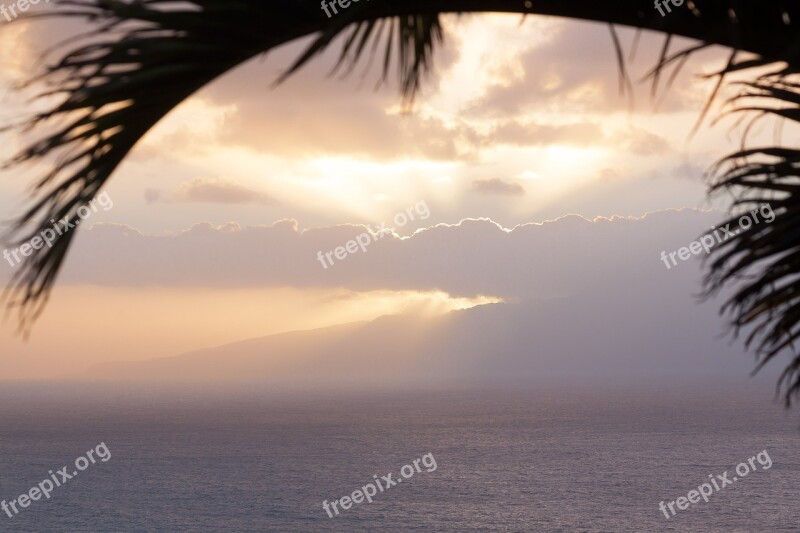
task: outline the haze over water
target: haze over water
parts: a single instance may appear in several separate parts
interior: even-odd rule
[[[563,386],[530,390],[426,392],[332,396],[269,395],[261,392],[187,391],[177,393],[141,388],[78,390],[70,385],[45,388],[19,385],[0,391],[0,498],[11,499],[103,440],[113,455],[109,462],[95,464],[52,494],[50,501],[37,501],[13,519],[2,517],[3,530],[34,532],[65,531],[589,531],[791,531],[797,516],[793,495],[800,480],[797,419],[770,402],[772,392],[766,387],[671,388]],[[709,474],[720,474],[765,449],[774,466],[751,474],[667,520],[658,508],[660,500],[673,500],[703,483]],[[420,474],[330,519],[322,508],[322,501],[337,499],[388,473],[429,452],[435,455],[437,470]]]

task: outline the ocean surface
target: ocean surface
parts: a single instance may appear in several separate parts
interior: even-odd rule
[[[0,393],[0,499],[11,501],[66,465],[74,472],[75,459],[104,442],[112,456],[107,462],[97,461],[53,491],[49,500],[34,501],[12,518],[0,513],[0,532],[328,531],[800,531],[800,412],[775,403],[770,386],[616,388],[556,387],[526,390],[421,392],[402,394],[312,395],[209,391],[167,392],[130,388],[48,385],[5,385]],[[756,469],[667,520],[658,502],[674,500],[726,470],[732,478],[737,464],[766,450],[773,466],[766,470],[756,461]],[[436,460],[434,472],[424,467],[408,479],[329,519],[321,503],[338,499],[391,472],[396,480],[403,466],[430,453]]]

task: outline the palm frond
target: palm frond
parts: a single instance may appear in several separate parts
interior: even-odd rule
[[[11,128],[37,132],[49,127],[51,131],[14,157],[5,168],[54,158],[53,168],[34,184],[32,204],[20,218],[9,236],[18,243],[26,242],[58,221],[75,218],[79,209],[91,202],[142,137],[171,110],[212,80],[253,57],[299,37],[317,35],[310,45],[277,81],[286,79],[341,37],[343,44],[334,72],[350,73],[370,49],[370,64],[380,45],[384,43],[382,83],[388,79],[394,63],[405,103],[411,105],[442,36],[439,13],[458,10],[539,13],[600,21],[610,24],[623,87],[630,90],[621,44],[612,25],[621,24],[663,32],[668,35],[652,77],[654,94],[667,67],[673,68],[668,87],[692,54],[716,43],[734,49],[726,66],[716,74],[718,83],[697,123],[702,123],[728,74],[775,64],[775,71],[743,86],[740,95],[727,102],[733,114],[752,117],[744,134],[742,149],[720,161],[712,191],[736,191],[734,207],[748,209],[768,200],[777,214],[773,224],[754,226],[716,248],[705,286],[709,296],[734,283],[737,290],[722,310],[731,314],[735,331],[750,328],[746,344],[757,346],[761,366],[794,345],[800,332],[800,234],[795,229],[800,219],[800,151],[776,146],[746,149],[743,144],[751,127],[766,116],[790,122],[800,122],[800,86],[793,78],[800,64],[799,7],[785,3],[747,3],[724,0],[696,0],[670,17],[660,17],[645,0],[605,4],[584,0],[540,0],[532,3],[515,0],[455,2],[451,0],[377,0],[354,3],[330,21],[318,10],[317,0],[52,0],[58,6],[46,16],[84,19],[96,28],[77,44],[66,44],[66,52],[30,84],[44,84],[43,98],[57,97],[59,104]],[[35,250],[18,271],[8,293],[18,307],[23,331],[35,320],[44,305],[77,230],[58,236],[52,247]],[[787,399],[800,392],[800,357],[795,355],[782,377]],[[700,43],[670,54],[672,34],[698,39]],[[757,54],[757,58],[739,59],[737,49]]]
[[[179,104],[214,79],[251,58],[289,40],[324,28],[316,39],[279,81],[294,73],[312,57],[325,49],[350,26],[339,64],[356,64],[371,36],[379,40],[383,24],[391,24],[397,42],[386,42],[385,77],[389,74],[392,48],[396,46],[402,93],[410,103],[420,86],[420,79],[430,65],[432,51],[443,36],[437,15],[422,15],[365,21],[358,19],[371,6],[364,1],[325,26],[318,13],[310,17],[305,3],[215,0],[171,1],[60,0],[48,17],[75,17],[87,20],[97,28],[27,84],[44,84],[43,98],[60,98],[60,103],[22,123],[8,127],[32,132],[51,127],[55,130],[28,146],[5,165],[6,169],[48,158],[55,158],[54,168],[34,184],[32,205],[19,217],[8,238],[17,244],[25,243],[60,220],[76,220],[78,211],[92,201],[128,154],[149,130]],[[23,263],[5,294],[19,310],[21,330],[26,331],[41,311],[78,230],[72,230],[57,236],[52,246],[38,249]]]
[[[710,268],[705,280],[705,297],[715,295],[727,286],[735,287],[734,292],[723,304],[722,312],[731,317],[731,324],[737,336],[743,330],[749,331],[745,341],[747,347],[754,348],[758,359],[757,371],[785,351],[793,352],[793,358],[783,372],[777,388],[788,405],[800,391],[800,357],[794,347],[800,335],[800,211],[800,150],[775,146],[748,148],[744,147],[720,160],[713,169],[714,179],[711,192],[728,191],[734,194],[734,215],[724,223],[736,228],[741,214],[768,204],[775,217],[772,222],[753,225],[724,242],[712,252]],[[774,116],[784,120],[800,122],[800,88],[791,75],[782,72],[765,75],[753,82],[739,83],[744,89],[726,103],[735,106],[727,113],[752,115],[751,122],[745,129],[743,145],[753,123],[767,116]]]

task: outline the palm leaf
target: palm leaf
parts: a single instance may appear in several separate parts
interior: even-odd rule
[[[739,214],[769,204],[776,217],[771,223],[756,224],[734,236],[713,251],[709,272],[705,280],[705,296],[715,295],[727,286],[735,287],[734,293],[724,303],[722,311],[731,317],[731,324],[736,334],[748,329],[745,345],[755,350],[758,361],[756,371],[785,351],[795,354],[781,376],[778,387],[787,404],[800,392],[800,358],[794,348],[800,334],[800,234],[797,230],[800,225],[800,150],[775,146],[743,149],[727,156],[715,165],[712,192],[727,191],[734,193],[736,214],[724,223],[737,227]],[[790,70],[760,76],[756,81],[738,84],[744,89],[727,102],[732,106],[730,114],[749,114],[753,117],[745,132],[744,142],[753,122],[768,116],[800,123],[800,92]],[[737,105],[741,101],[748,101],[746,105]]]
[[[65,123],[43,138],[31,144],[8,163],[6,169],[52,156],[58,159],[53,169],[34,184],[34,201],[21,216],[8,237],[16,244],[24,243],[52,226],[52,220],[76,219],[78,210],[92,201],[116,169],[146,133],[180,103],[214,79],[251,58],[293,38],[309,33],[320,24],[310,18],[303,4],[282,2],[278,5],[256,1],[202,0],[178,3],[165,0],[116,1],[110,0],[63,0],[50,16],[83,18],[99,26],[97,30],[83,37],[88,42],[70,51],[29,83],[47,86],[41,97],[61,97],[59,105],[11,127],[29,130]],[[24,332],[41,312],[76,232],[72,230],[57,237],[52,247],[36,250],[18,270],[6,295],[12,298],[12,305],[19,307],[20,327]],[[384,78],[389,75],[391,48],[398,47],[397,62],[403,95],[410,103],[418,89],[420,78],[429,67],[432,50],[442,36],[437,15],[422,15],[390,19],[397,42],[386,42],[387,58],[384,64]],[[371,7],[364,1],[333,21],[278,82],[288,77],[326,47],[347,28],[351,27],[339,63],[354,66],[377,27],[387,21],[353,21]],[[287,20],[308,21],[300,24],[286,24]]]

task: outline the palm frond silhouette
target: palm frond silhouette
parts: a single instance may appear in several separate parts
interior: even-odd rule
[[[60,97],[59,104],[12,127],[36,131],[59,124],[12,159],[5,168],[54,157],[54,168],[35,183],[33,201],[13,227],[10,238],[23,243],[50,226],[52,221],[75,217],[78,210],[95,198],[138,141],[170,111],[208,83],[251,58],[302,36],[316,36],[278,82],[293,74],[341,36],[342,45],[337,68],[349,73],[359,61],[382,46],[383,81],[396,69],[403,101],[410,105],[432,63],[432,54],[443,38],[439,16],[453,12],[499,12],[552,15],[609,23],[617,53],[622,87],[630,86],[614,24],[661,32],[666,36],[659,60],[650,74],[655,92],[669,69],[675,74],[692,54],[714,44],[732,49],[728,66],[716,74],[718,85],[700,116],[701,122],[728,74],[774,64],[775,71],[745,86],[740,97],[785,104],[743,105],[732,111],[800,121],[800,87],[792,81],[800,61],[800,4],[730,0],[692,0],[663,18],[650,0],[361,0],[328,19],[317,0],[54,0],[55,7],[40,17],[81,18],[95,27],[82,44],[74,44],[29,84],[45,84],[44,98]],[[739,280],[742,274],[755,273],[722,308],[731,314],[734,328],[755,327],[746,342],[755,344],[763,364],[788,349],[800,333],[800,234],[793,234],[795,219],[800,217],[800,183],[796,180],[800,151],[776,147],[742,150],[721,160],[712,190],[737,190],[737,208],[771,199],[778,215],[773,224],[745,231],[716,250],[705,285],[708,296]],[[52,248],[35,250],[17,273],[7,295],[19,312],[21,328],[26,332],[42,310],[77,231],[58,236]],[[800,357],[795,357],[782,377],[787,401],[800,391]],[[673,34],[695,39],[697,44],[681,50],[671,50]],[[752,53],[748,59],[738,60],[740,51]]]
[[[705,282],[706,296],[715,295],[728,285],[737,287],[734,292],[724,303],[722,311],[732,316],[735,333],[747,330],[745,345],[755,348],[758,361],[756,371],[784,351],[795,351],[793,346],[800,333],[800,235],[800,220],[800,150],[775,146],[763,146],[743,149],[725,157],[715,166],[715,180],[712,184],[712,193],[724,190],[738,193],[733,203],[735,214],[726,222],[738,228],[738,214],[769,203],[776,217],[769,225],[749,227],[722,244],[715,252]],[[765,75],[753,82],[743,83],[741,92],[731,99],[732,113],[755,113],[753,122],[772,115],[794,122],[800,121],[800,84],[791,83],[782,72]],[[800,357],[796,355],[780,376],[779,389],[784,389],[787,405],[800,391]],[[737,105],[741,102],[764,100],[764,104]]]

